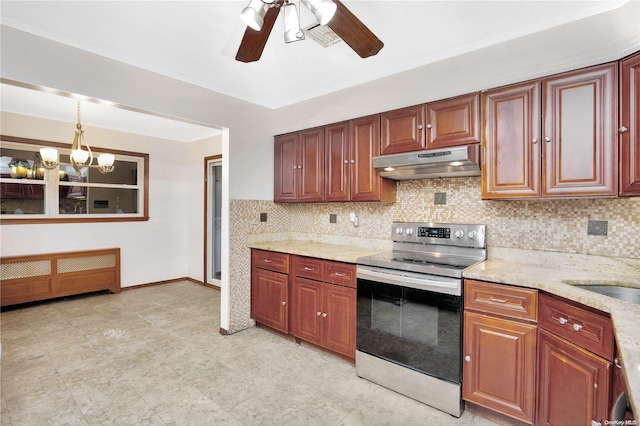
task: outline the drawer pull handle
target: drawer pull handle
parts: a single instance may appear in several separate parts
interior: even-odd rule
[[[622,369],[622,365],[619,358],[616,357],[614,360],[614,362],[615,366],[619,369]]]
[[[264,261],[263,259],[264,263],[270,263],[274,262],[270,259],[264,259]]]
[[[304,270],[307,271],[312,271],[316,269],[313,267],[306,267],[305,265]]]
[[[560,317],[558,321],[561,325],[564,325],[568,323],[568,320],[566,318]]]
[[[336,272],[332,274],[333,276],[340,277],[345,277],[346,275],[347,274],[343,273]]]
[[[507,303],[508,301],[508,299],[499,299],[492,296],[491,295],[490,299],[492,302],[501,303]]]
[[[583,325],[575,323],[572,326],[573,330],[577,332],[581,330],[583,327]]]

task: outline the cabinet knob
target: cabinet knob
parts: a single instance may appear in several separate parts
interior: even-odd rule
[[[558,321],[561,325],[563,325],[567,324],[568,320],[566,318],[560,317]]]
[[[327,317],[327,313],[322,313],[322,317],[325,318]]]
[[[550,141],[551,143],[551,137],[547,136],[546,138],[545,136],[545,142],[549,143]]]
[[[319,311],[315,314],[319,317],[319,315],[320,317],[322,313]]]
[[[470,355],[466,355],[464,359],[465,359],[466,362],[471,362],[471,357]]]
[[[344,160],[344,163],[347,164],[350,162],[348,160]]]
[[[583,325],[575,323],[572,326],[573,330],[577,332],[581,330],[583,327]]]
[[[535,144],[538,142],[538,138],[534,137],[533,139],[532,137],[532,143]]]
[[[423,125],[418,125],[417,129],[418,127],[418,130],[422,130],[423,129]]]
[[[427,124],[426,126],[429,130],[430,128],[431,130],[432,126],[431,124]]]
[[[620,126],[618,130],[619,130],[620,133],[624,133],[628,131],[628,128],[624,126]]]
[[[284,306],[288,303],[286,301],[282,301],[282,305]]]
[[[350,163],[353,164],[355,163],[355,160],[351,159],[353,160],[350,160]]]

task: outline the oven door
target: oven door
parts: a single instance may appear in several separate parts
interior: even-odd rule
[[[366,268],[359,267],[357,285],[357,349],[372,356],[380,358],[455,384],[461,384],[461,349],[462,314],[461,279],[444,278],[438,283],[439,277],[423,276],[397,271],[400,275],[388,280],[379,275],[380,271],[372,275]],[[445,294],[433,290],[444,289],[457,294]],[[403,280],[407,282],[407,286],[399,285]],[[422,277],[424,285],[419,282]],[[457,286],[457,290],[449,290]]]

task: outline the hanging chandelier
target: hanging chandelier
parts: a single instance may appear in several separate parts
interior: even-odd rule
[[[80,100],[77,103],[77,121],[74,139],[71,148],[70,161],[78,176],[81,174],[81,169],[88,167],[97,167],[100,172],[104,174],[112,172],[114,169],[115,155],[105,153],[99,155],[97,159],[97,166],[92,164],[94,158],[90,147],[84,137],[84,131],[82,128],[80,116]],[[42,163],[45,168],[50,170],[55,168],[59,163],[58,150],[54,148],[41,148],[40,152]]]

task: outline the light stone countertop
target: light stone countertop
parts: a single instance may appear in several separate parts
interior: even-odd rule
[[[558,253],[529,251],[513,249],[489,249],[489,259],[464,271],[463,276],[467,278],[539,289],[608,313],[611,317],[620,357],[622,361],[630,401],[636,417],[640,410],[640,305],[626,302],[573,286],[572,284],[606,284],[640,288],[640,259],[616,258]]]
[[[624,375],[632,407],[635,413],[640,413],[640,305],[632,304],[576,287],[571,284],[606,284],[640,288],[640,259],[618,258],[502,248],[488,248],[488,260],[464,271],[463,276],[467,278],[539,289],[591,307],[610,314],[621,360],[624,367]],[[316,236],[301,234],[277,234],[271,235],[256,235],[247,246],[253,248],[351,263],[356,263],[356,258],[392,249],[392,243],[382,240],[331,238],[318,240]]]

